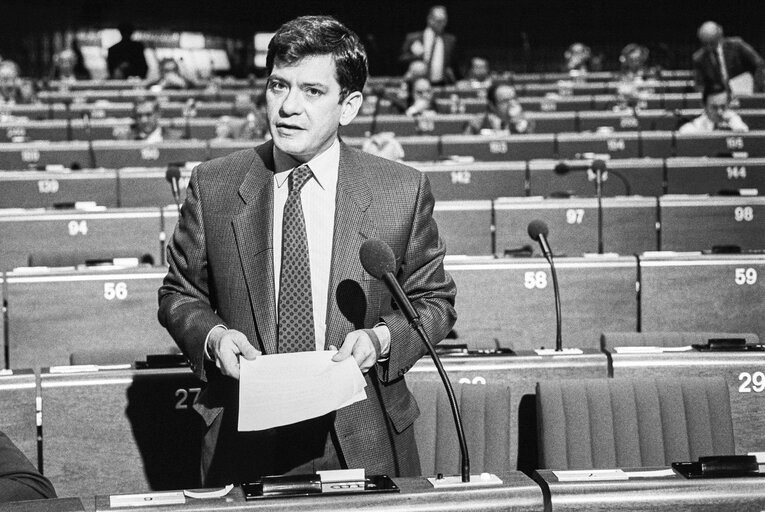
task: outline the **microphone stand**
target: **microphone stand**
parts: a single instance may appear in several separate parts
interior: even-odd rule
[[[554,261],[551,254],[547,259],[550,265],[553,283],[556,314],[556,345],[555,352],[562,352],[562,319],[560,295],[556,269],[555,270]]]
[[[597,202],[597,210],[598,254],[604,254],[603,233],[603,218],[602,195],[602,185],[603,177],[602,170],[600,165],[594,166],[596,190]],[[552,276],[555,276],[554,272]],[[556,284],[556,289],[557,287],[557,281]]]

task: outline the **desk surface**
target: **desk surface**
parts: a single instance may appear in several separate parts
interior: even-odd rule
[[[541,490],[537,484],[519,471],[502,475],[504,485],[493,487],[478,487],[449,490],[434,490],[426,478],[394,478],[395,483],[402,489],[400,493],[373,494],[357,496],[326,496],[285,499],[272,499],[257,501],[245,501],[240,487],[235,487],[226,497],[206,500],[187,498],[185,505],[152,506],[151,511],[156,512],[168,510],[179,511],[224,510],[263,510],[276,511],[299,510],[329,510],[337,512],[363,510],[431,511],[436,510],[483,511],[505,510],[522,511],[543,511],[543,499]],[[110,496],[96,496],[96,510],[135,510],[135,507],[110,508]]]
[[[535,475],[535,480],[541,485],[547,501],[545,509],[553,512],[566,511],[586,511],[590,512],[627,510],[632,511],[713,511],[717,512],[726,511],[762,511],[765,507],[765,480],[761,478],[709,479],[686,479],[678,475],[668,477],[631,479],[627,480],[576,482],[559,482],[551,470],[539,470]]]

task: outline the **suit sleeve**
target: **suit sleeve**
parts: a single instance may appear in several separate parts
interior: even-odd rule
[[[743,40],[742,39],[739,43],[741,54],[747,68],[752,73],[754,84],[754,92],[763,92],[765,89],[765,60],[758,54],[756,50]]]
[[[422,56],[418,56],[411,52],[411,48],[413,44],[418,38],[416,33],[413,33],[406,36],[401,49],[399,57],[399,62],[403,63],[407,65],[413,61],[422,59]]]
[[[158,292],[159,307],[158,314],[159,321],[168,331],[189,361],[194,372],[200,378],[205,380],[204,360],[204,345],[207,334],[216,325],[225,324],[215,312],[211,304],[208,276],[206,245],[198,169],[192,172],[187,194],[177,226],[167,248],[168,272]]]
[[[416,204],[409,239],[398,272],[397,278],[421,318],[423,328],[433,344],[437,344],[446,337],[456,320],[455,303],[456,287],[451,277],[444,269],[443,262],[446,251],[445,246],[439,236],[437,226],[432,214],[435,201],[426,176],[421,174]],[[382,371],[378,372],[382,380],[386,382],[402,377],[427,351],[417,332],[410,327],[401,310],[394,310],[383,315],[382,320],[387,324],[391,334],[391,343],[389,359],[380,365]]]
[[[0,502],[22,501],[57,497],[55,491],[49,480],[40,474],[26,457],[4,433],[0,432]]]

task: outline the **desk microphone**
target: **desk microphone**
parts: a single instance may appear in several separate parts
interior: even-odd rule
[[[169,164],[165,176],[166,180],[170,183],[172,193],[174,201],[177,207],[177,210],[180,216],[181,209],[180,202],[180,195],[179,180],[181,176],[180,167],[176,164]]]
[[[556,351],[562,351],[562,338],[561,303],[557,275],[554,264],[553,255],[548,242],[547,237],[549,232],[548,227],[542,220],[533,220],[529,224],[527,229],[529,236],[540,244],[544,256],[550,264],[553,283],[556,313]]]
[[[90,115],[87,111],[82,113],[82,118],[84,125],[86,133],[88,145],[89,158],[90,168],[95,170],[96,166],[96,159],[95,152],[93,146],[93,140],[91,119]]]
[[[188,140],[191,139],[191,125],[190,121],[192,117],[196,117],[197,113],[196,108],[196,98],[189,98],[186,102],[183,109],[184,125],[185,132],[183,137]]]
[[[394,272],[396,268],[395,257],[391,249],[385,242],[378,239],[367,239],[360,248],[360,260],[363,267],[369,274],[385,283],[396,302],[406,317],[411,327],[415,329],[426,346],[444,384],[453,415],[459,441],[461,454],[461,474],[462,482],[470,482],[470,467],[468,450],[461,418],[451,383],[431,342],[421,323],[421,319],[395,277]]]

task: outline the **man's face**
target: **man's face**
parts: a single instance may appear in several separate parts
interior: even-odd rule
[[[418,78],[413,83],[413,97],[415,101],[417,100],[430,102],[433,97],[432,87],[430,81],[426,78]]]
[[[12,66],[8,65],[0,65],[0,89],[5,90],[10,90],[16,87],[18,77],[16,71]]]
[[[488,62],[483,59],[475,58],[477,59],[473,59],[471,69],[471,74],[475,79],[480,80],[485,80],[489,75],[489,67]]]
[[[707,97],[707,100],[705,109],[708,117],[715,123],[719,123],[724,121],[728,108],[728,100],[726,92],[720,92],[722,93],[713,94]]]
[[[270,132],[276,147],[301,162],[306,162],[331,146],[337,136],[338,126],[350,123],[356,115],[361,104],[362,96],[358,91],[350,93],[347,97],[341,100],[341,87],[337,80],[334,60],[330,54],[308,56],[290,65],[282,63],[276,60],[266,86],[266,106]]]
[[[508,117],[512,108],[516,103],[516,93],[514,88],[509,85],[501,85],[496,88],[494,96],[497,114],[503,117]]]
[[[438,34],[443,33],[448,21],[448,17],[446,11],[443,9],[438,8],[432,10],[428,16],[427,20],[427,24],[432,30]]]
[[[157,110],[152,103],[142,103],[136,107],[136,121],[139,132],[144,135],[147,135],[154,131],[157,127],[159,122]]]

